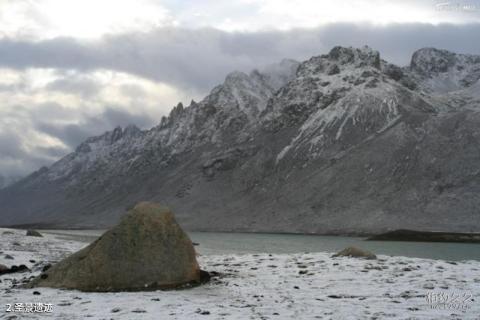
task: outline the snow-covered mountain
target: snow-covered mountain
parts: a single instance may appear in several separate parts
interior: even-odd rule
[[[250,73],[233,72],[203,100],[184,106],[180,103],[153,129],[142,131],[135,127],[117,128],[101,136],[88,139],[73,152],[48,168],[44,168],[0,192],[1,224],[41,224],[63,227],[101,227],[113,224],[123,211],[141,200],[159,201],[171,207],[184,227],[195,230],[219,230],[326,233],[371,233],[400,228],[457,231],[480,231],[480,218],[476,209],[480,206],[480,114],[480,56],[458,54],[431,48],[420,49],[413,54],[410,66],[401,68],[382,60],[379,53],[367,47],[357,48],[334,47],[328,54],[314,57],[301,63],[289,59]]]

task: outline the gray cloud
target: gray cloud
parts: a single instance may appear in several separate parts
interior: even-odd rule
[[[243,33],[239,32],[225,32],[213,29],[159,29],[146,33],[134,33],[105,37],[98,41],[83,42],[69,38],[60,38],[37,42],[16,41],[11,39],[0,40],[0,65],[20,69],[31,67],[85,70],[108,69],[126,72],[157,81],[165,82],[184,89],[203,93],[222,80],[227,73],[233,70],[246,70],[286,58],[303,59],[326,52],[334,45],[370,46],[381,51],[384,58],[399,64],[407,64],[413,51],[421,47],[432,46],[460,52],[480,53],[480,43],[475,40],[480,32],[480,24],[453,25],[449,24],[434,25],[417,23],[380,26],[365,24],[334,24],[310,30],[272,31]]]
[[[2,131],[0,135],[0,173],[2,173],[6,179],[19,177],[26,173],[37,169],[42,166],[52,162],[52,157],[57,158],[61,153],[65,154],[65,150],[47,148],[39,146],[33,150],[27,150],[24,145],[21,134],[17,131],[13,130]]]
[[[0,136],[0,148],[1,152],[0,155],[0,159],[4,160],[7,159],[14,159],[23,157],[26,155],[24,150],[21,148],[22,142],[18,135],[11,131],[5,131]]]
[[[95,81],[79,76],[71,78],[64,78],[58,79],[48,84],[45,89],[48,90],[61,92],[68,93],[78,94],[83,97],[90,97],[96,95],[99,91],[99,86]]]

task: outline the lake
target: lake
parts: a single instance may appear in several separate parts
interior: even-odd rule
[[[480,244],[458,243],[399,242],[393,241],[364,241],[365,238],[353,237],[309,235],[287,234],[236,233],[198,232],[189,232],[192,241],[199,244],[196,248],[199,253],[204,255],[223,254],[262,253],[288,253],[311,252],[335,252],[352,245],[369,250],[377,254],[448,260],[480,260]],[[42,232],[53,234],[63,238],[91,242],[102,234],[105,230],[43,230]]]

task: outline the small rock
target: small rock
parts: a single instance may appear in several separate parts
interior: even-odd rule
[[[203,283],[208,283],[206,282],[210,281],[211,277],[210,273],[206,271],[202,270],[200,270],[200,282]]]
[[[436,287],[431,283],[427,283],[423,285],[423,288],[426,289],[432,290]]]
[[[334,75],[339,73],[340,71],[339,67],[337,66],[339,65],[334,64],[332,65],[328,68],[327,73],[329,75]]]
[[[45,272],[51,268],[51,264],[49,264],[45,265],[42,269],[42,272]]]
[[[40,295],[42,294],[38,291],[34,291],[33,294],[34,295]]]
[[[353,247],[348,247],[333,255],[332,257],[338,257],[342,256],[351,257],[361,258],[370,259],[376,259],[376,255],[368,251],[355,247],[351,246]]]
[[[13,260],[14,258],[14,257],[8,254],[7,254],[3,257],[6,259],[8,259]]]
[[[118,308],[113,308],[111,311],[111,313],[119,313],[117,312],[121,311],[121,309],[117,307]]]
[[[27,236],[39,237],[43,237],[38,231],[34,230],[27,230],[26,235]]]
[[[23,264],[18,266],[14,265],[10,268],[10,273],[22,272],[26,272],[30,271],[30,269],[24,265]]]
[[[146,313],[146,310],[138,308],[131,311],[133,313]]]
[[[365,86],[367,88],[373,88],[377,87],[377,83],[380,82],[375,78],[374,78],[368,82]]]
[[[408,299],[413,297],[413,293],[410,291],[406,291],[402,292],[399,296],[405,299]]]
[[[22,272],[28,272],[31,270],[24,265],[22,265],[18,266],[14,265],[10,268],[5,267],[7,266],[1,265],[0,266],[0,275],[3,274],[13,273]]]
[[[10,270],[8,267],[2,264],[0,264],[0,274],[7,273],[8,270]]]
[[[204,315],[209,315],[210,313],[209,311],[200,309],[198,309],[195,311],[197,314]]]

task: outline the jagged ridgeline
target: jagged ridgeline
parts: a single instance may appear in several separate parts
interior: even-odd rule
[[[382,60],[378,52],[366,47],[360,49],[336,47],[328,53],[299,63],[288,59],[259,71],[232,73],[203,100],[185,107],[181,103],[153,129],[143,131],[133,126],[118,128],[101,136],[88,139],[73,152],[48,168],[43,168],[24,179],[0,191],[1,225],[40,224],[58,227],[104,227],[116,223],[119,214],[139,201],[148,200],[163,203],[174,210],[181,225],[192,230],[218,230],[325,233],[372,233],[394,228],[454,231],[480,231],[480,83],[480,57],[427,48],[414,52],[410,66],[399,67]]]

